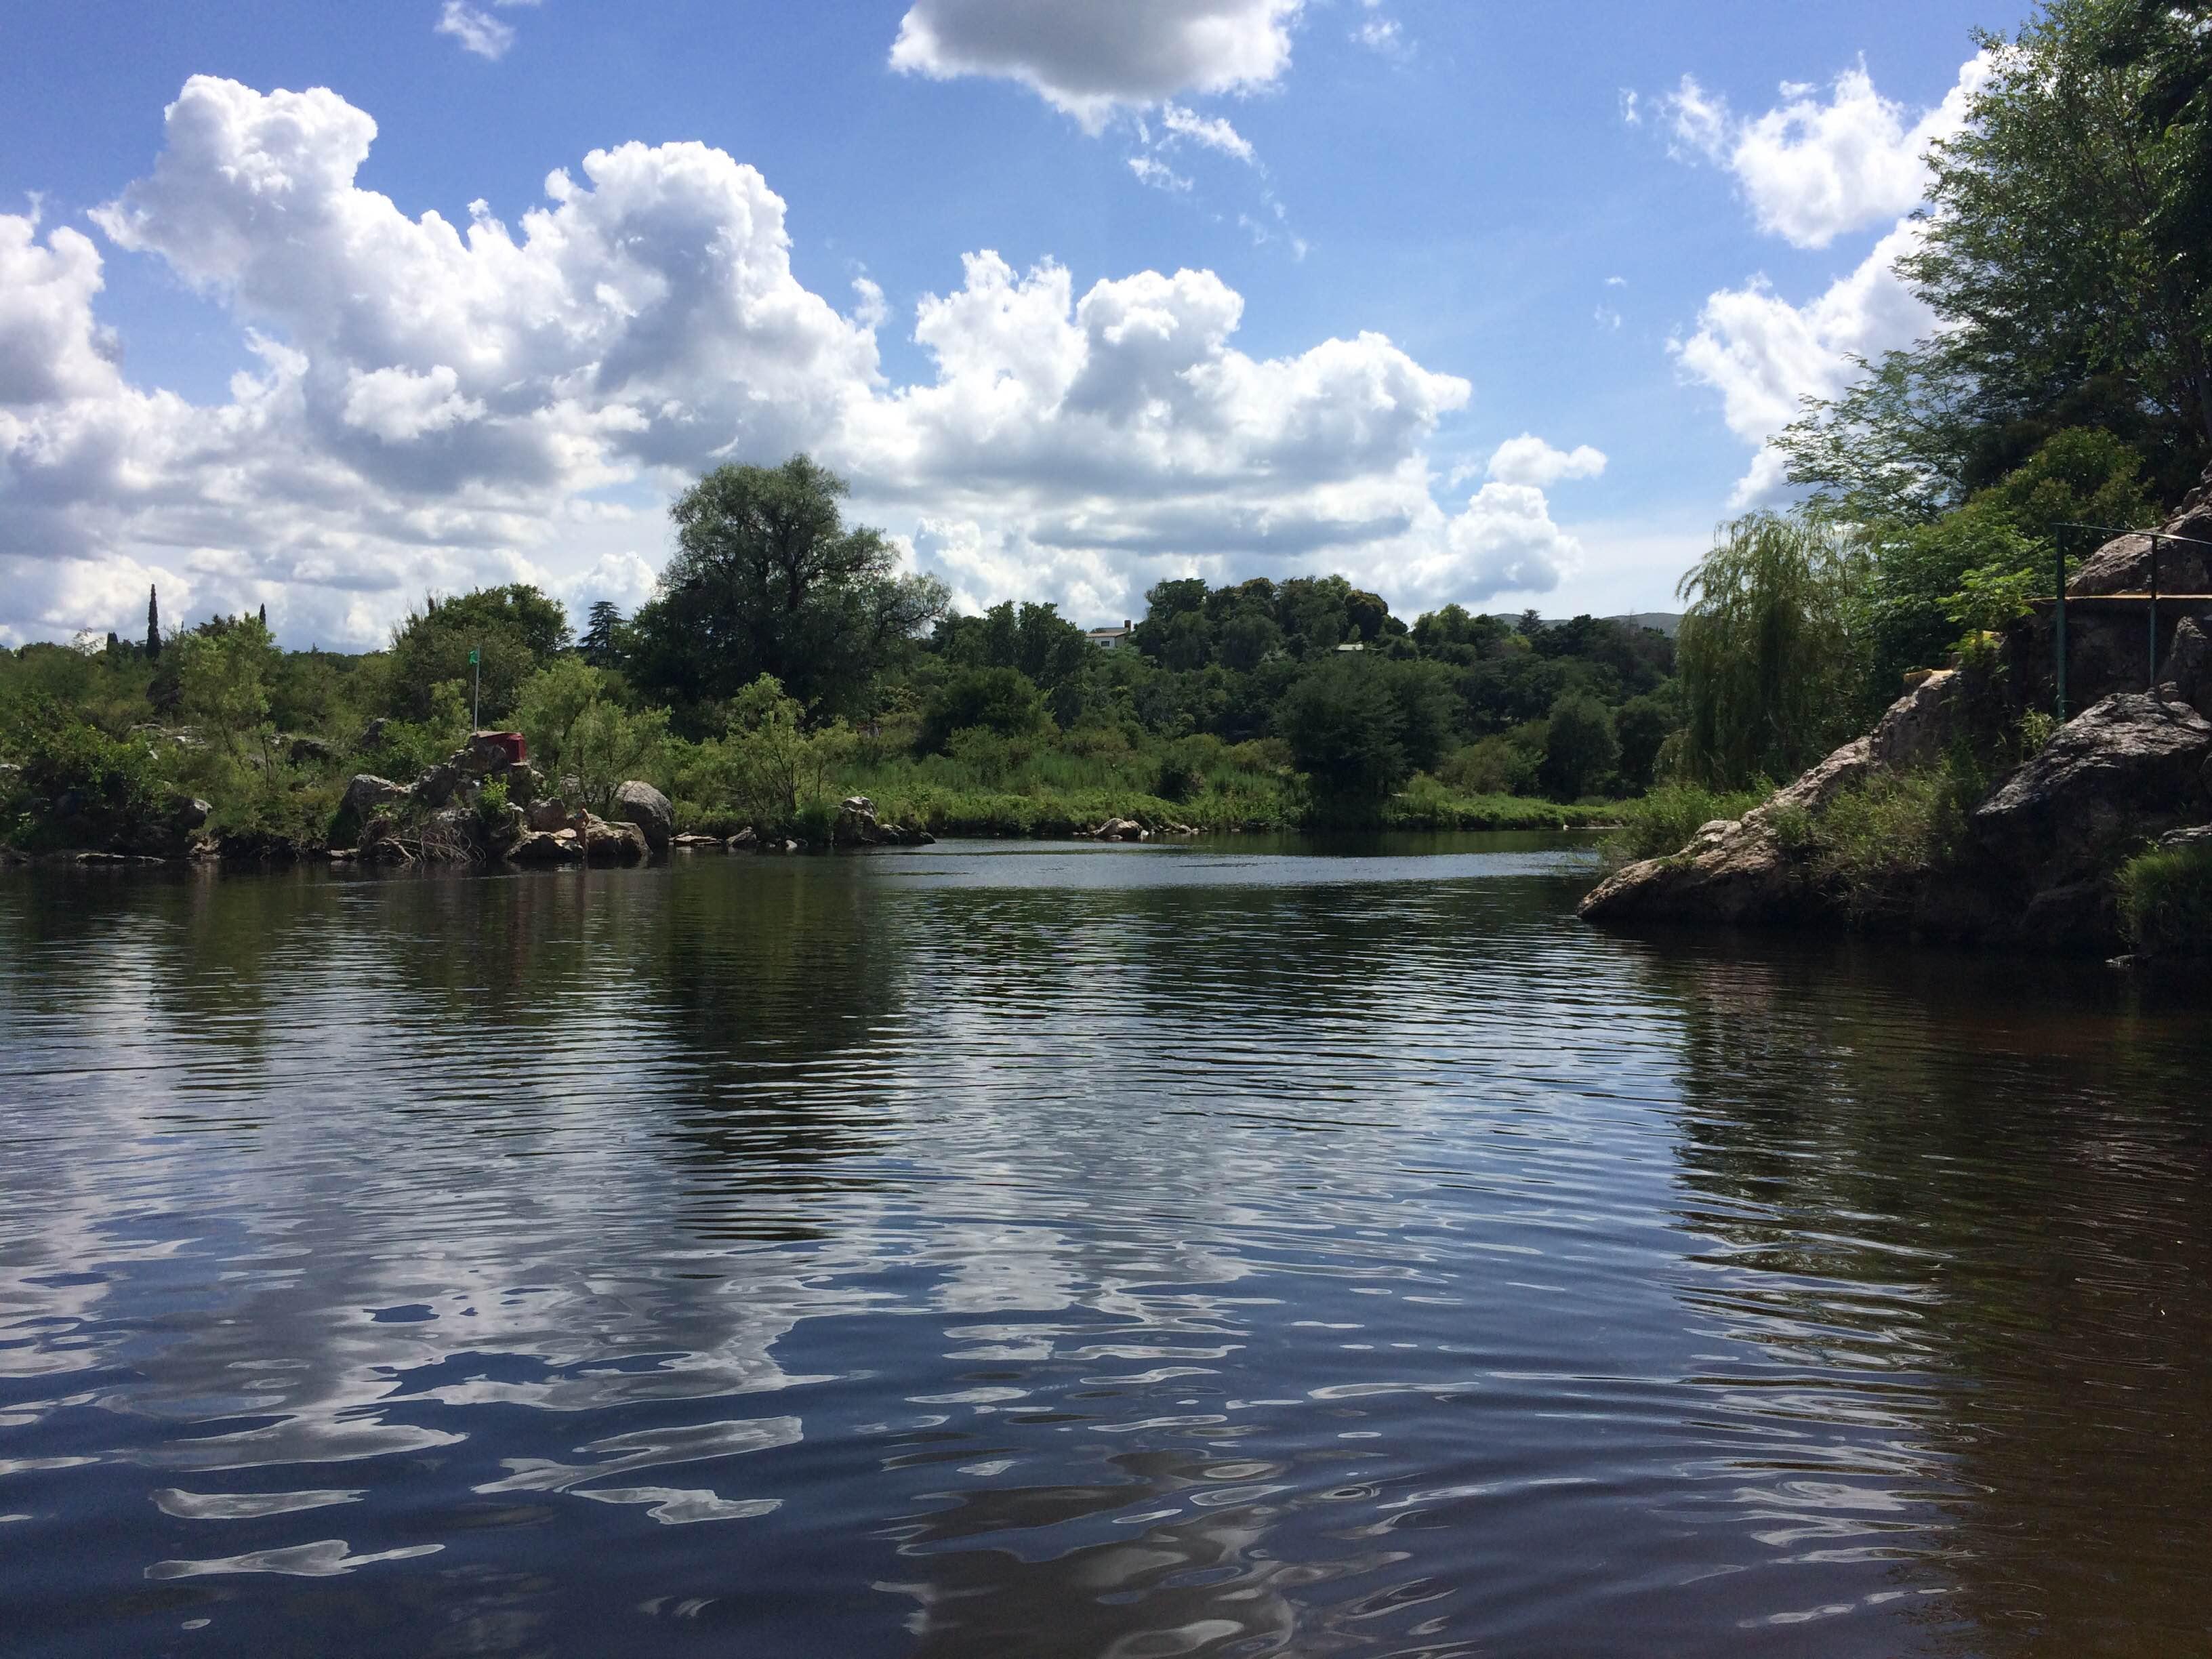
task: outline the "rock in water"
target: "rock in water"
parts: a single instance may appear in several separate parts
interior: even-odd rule
[[[640,831],[644,846],[653,856],[660,856],[668,851],[674,832],[673,807],[664,794],[647,782],[632,781],[623,783],[616,792],[613,811],[617,819],[627,821]]]
[[[626,820],[611,823],[594,818],[588,819],[581,837],[586,861],[592,865],[634,864],[643,862],[653,854],[644,830],[635,823]]]
[[[526,864],[568,864],[579,861],[583,856],[582,848],[573,833],[532,832],[525,835],[507,854],[512,861]]]
[[[2212,725],[2191,707],[2140,693],[2119,693],[2102,700],[2062,727],[2039,755],[2013,771],[1970,816],[1972,828],[1980,843],[2002,863],[2027,877],[2038,890],[2059,887],[2098,874],[2131,842],[2203,814],[2207,801],[2204,769],[2212,751]]]

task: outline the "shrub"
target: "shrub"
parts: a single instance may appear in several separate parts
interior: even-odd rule
[[[1670,855],[1683,850],[1703,825],[1714,820],[1739,818],[1759,805],[1771,791],[1762,788],[1737,792],[1717,791],[1693,784],[1673,783],[1655,787],[1640,799],[1623,803],[1620,809],[1620,828],[1605,842],[1602,851],[1608,863],[1615,866]]]
[[[2141,852],[2121,866],[2118,880],[2121,915],[2128,936],[2140,951],[2152,955],[2203,955],[2212,951],[2212,842],[2201,841]]]
[[[1545,753],[1538,775],[1540,782],[1554,799],[1574,800],[1593,791],[1612,775],[1620,759],[1620,749],[1611,714],[1596,698],[1585,693],[1570,693],[1554,702],[1548,719]]]
[[[943,753],[953,732],[980,727],[1008,738],[1031,735],[1049,728],[1053,724],[1036,685],[1018,670],[1010,667],[966,668],[953,675],[931,700],[917,739],[921,748]]]
[[[1536,753],[1502,735],[1485,737],[1453,752],[1437,770],[1438,779],[1457,791],[1474,795],[1525,795],[1534,791],[1540,757]]]
[[[8,748],[20,757],[21,769],[0,833],[21,844],[133,844],[151,832],[163,816],[167,794],[149,750],[141,741],[111,738],[94,726],[64,716],[52,706],[33,705],[13,722]],[[33,801],[48,803],[40,814],[30,811]]]

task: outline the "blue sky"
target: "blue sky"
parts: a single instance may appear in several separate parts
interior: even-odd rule
[[[1764,441],[1800,394],[1835,390],[1845,353],[1903,343],[1926,323],[1886,266],[1910,238],[1925,141],[1955,125],[1976,25],[2008,31],[2021,16],[1954,3],[1511,6],[1414,0],[903,0],[831,6],[396,0],[375,7],[16,4],[0,66],[0,641],[131,628],[155,580],[172,617],[264,604],[287,643],[367,646],[422,591],[530,578],[571,600],[639,601],[666,553],[665,501],[702,467],[811,448],[854,479],[856,514],[888,529],[969,607],[1006,597],[1049,598],[1085,623],[1133,612],[1160,577],[1345,571],[1410,615],[1451,599],[1488,610],[1659,610],[1720,517],[1775,495]]]

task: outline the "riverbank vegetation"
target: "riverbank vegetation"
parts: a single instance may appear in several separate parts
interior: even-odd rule
[[[90,845],[153,852],[178,844],[195,799],[225,844],[268,854],[326,843],[349,780],[360,772],[404,781],[435,768],[477,724],[522,731],[533,761],[568,804],[603,811],[625,779],[651,781],[672,799],[682,830],[821,837],[846,795],[869,795],[882,819],[946,835],[1066,835],[1115,817],[1207,831],[1299,826],[1516,829],[1611,822],[1615,801],[1649,786],[1680,723],[1672,642],[1659,631],[1583,617],[1560,623],[1479,616],[1451,605],[1407,623],[1341,576],[1157,584],[1142,621],[1090,635],[1047,605],[1003,603],[979,615],[952,615],[938,583],[906,572],[880,533],[844,523],[841,481],[802,455],[775,467],[725,466],[674,504],[678,546],[653,599],[631,617],[594,605],[579,637],[557,601],[519,585],[425,601],[396,629],[387,650],[360,656],[280,650],[259,617],[222,617],[165,634],[151,603],[147,640],[27,647],[0,659],[0,836],[26,850]]]

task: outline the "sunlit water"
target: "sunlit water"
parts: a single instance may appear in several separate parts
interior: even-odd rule
[[[962,845],[842,859],[694,858],[659,871],[496,878],[17,876],[0,882],[0,1640],[6,1654],[993,1656],[2185,1654],[2212,1650],[2212,1041],[2203,998],[2161,1001],[2101,971],[1768,939],[1621,939],[1572,918],[1590,863],[1570,842],[1468,837],[1334,855],[1249,843],[1127,849]]]

